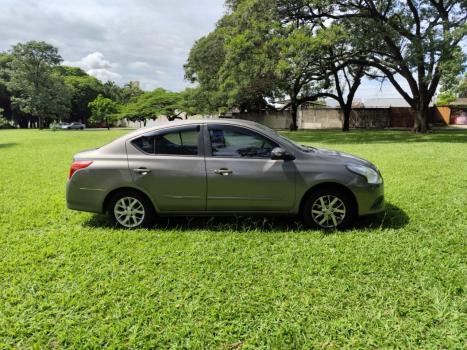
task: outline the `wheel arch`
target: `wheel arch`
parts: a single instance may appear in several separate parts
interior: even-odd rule
[[[147,194],[143,191],[137,188],[131,187],[119,187],[109,192],[104,199],[102,206],[102,211],[103,213],[107,213],[108,206],[110,201],[117,193],[127,191],[137,192],[145,197],[152,206],[154,212],[157,212],[157,208],[153,201],[151,199],[148,194]]]
[[[345,193],[352,201],[355,207],[354,206],[356,215],[359,213],[358,202],[354,193],[346,186],[336,182],[324,182],[315,185],[308,189],[303,195],[300,202],[299,211],[300,216],[303,212],[303,208],[307,198],[313,193],[319,190],[331,188],[329,189],[337,189]]]

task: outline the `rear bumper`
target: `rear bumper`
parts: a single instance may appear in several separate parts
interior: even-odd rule
[[[106,191],[104,190],[97,189],[81,188],[75,184],[74,185],[72,181],[68,181],[66,187],[66,196],[67,208],[74,210],[81,211],[91,212],[96,213],[103,213],[103,205],[106,195]]]

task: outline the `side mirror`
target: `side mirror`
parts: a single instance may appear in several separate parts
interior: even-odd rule
[[[271,159],[274,160],[285,160],[283,161],[290,160],[294,160],[295,158],[295,156],[282,148],[278,147],[275,148],[271,150]]]

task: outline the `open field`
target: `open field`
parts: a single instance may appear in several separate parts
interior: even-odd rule
[[[314,132],[284,133],[300,142],[350,152],[371,160],[380,168],[384,176],[388,209],[386,214],[366,218],[353,230],[328,234],[317,231],[304,231],[294,219],[163,219],[151,230],[125,231],[108,227],[105,219],[94,215],[66,210],[64,194],[65,183],[72,155],[78,151],[99,146],[127,131],[54,132],[31,130],[0,130],[0,348],[202,348],[206,349],[289,348],[384,348],[465,349],[466,328],[467,142],[467,131],[436,132],[427,136],[390,131]]]

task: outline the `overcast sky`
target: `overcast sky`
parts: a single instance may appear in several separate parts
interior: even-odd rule
[[[183,77],[183,65],[195,40],[210,32],[225,10],[222,0],[74,0],[24,0],[18,1],[0,0],[0,51],[8,50],[16,43],[31,40],[44,40],[58,47],[66,64],[82,67],[90,74],[104,80],[114,80],[120,84],[132,80],[139,80],[143,89],[152,89],[160,86],[173,90],[183,89],[186,84]]]
[[[183,89],[188,83],[184,80],[183,66],[194,41],[213,30],[216,22],[224,13],[224,0],[47,0],[23,0],[19,1],[7,0],[0,0],[0,51],[8,50],[16,43],[31,40],[44,40],[58,47],[66,65],[79,66],[103,81],[113,80],[120,84],[133,80],[140,81],[142,89],[151,90],[157,86],[176,91]],[[365,82],[357,93],[357,97],[400,97],[389,83],[382,87],[377,83]]]

